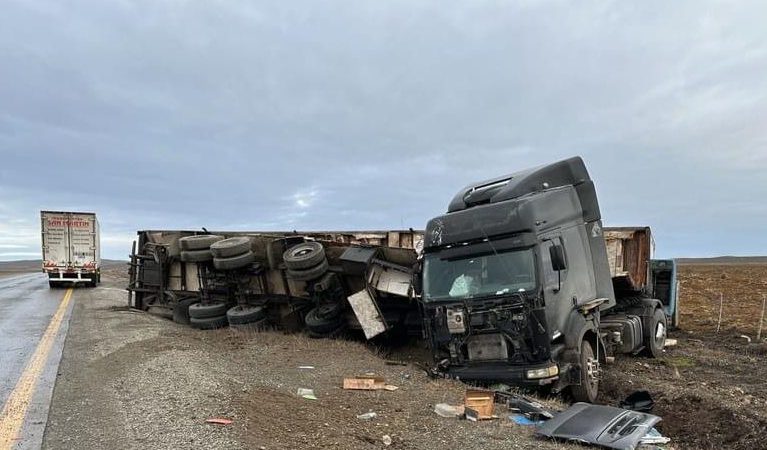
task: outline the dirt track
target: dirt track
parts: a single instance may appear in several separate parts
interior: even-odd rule
[[[386,365],[385,359],[417,359],[424,354],[412,346],[387,352],[357,341],[309,339],[303,335],[286,335],[279,332],[245,333],[224,330],[201,332],[146,314],[126,311],[122,270],[105,274],[108,289],[79,290],[46,434],[45,448],[69,448],[72,443],[119,448],[339,448],[350,449],[383,447],[384,435],[392,438],[391,448],[433,449],[454,448],[575,448],[534,438],[531,429],[511,424],[499,407],[500,420],[477,423],[440,418],[432,412],[435,403],[460,403],[465,386],[456,382],[430,379],[415,365],[402,366]],[[659,360],[636,357],[621,358],[605,372],[602,401],[612,405],[635,389],[649,389],[658,404],[654,412],[664,418],[659,428],[671,438],[675,449],[767,449],[761,435],[767,426],[767,391],[763,381],[767,375],[767,353],[763,345],[746,345],[737,327],[714,335],[706,321],[695,314],[696,302],[683,303],[683,327],[676,335],[680,343]],[[340,388],[342,377],[368,372],[383,375],[400,389],[393,392],[347,392]],[[710,270],[685,267],[681,270],[683,302],[692,297],[698,287],[692,282]],[[739,285],[736,276],[753,277],[749,271],[725,267],[734,287]],[[221,416],[234,420],[232,426],[205,425],[204,419]],[[298,388],[313,388],[319,400],[302,399],[295,394]],[[356,418],[357,414],[374,411],[379,416],[367,422]],[[313,365],[315,369],[298,369],[303,365]]]

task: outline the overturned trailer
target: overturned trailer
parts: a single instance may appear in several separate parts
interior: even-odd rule
[[[667,325],[676,325],[678,315],[674,260],[652,260],[653,242],[649,227],[603,228],[594,185],[581,158],[571,159],[467,186],[456,195],[445,214],[428,222],[426,231],[332,232],[250,232],[140,231],[131,256],[129,291],[131,306],[159,313],[199,328],[215,328],[228,325],[261,328],[267,323],[295,329],[305,327],[313,337],[327,337],[347,328],[361,329],[367,338],[408,334],[426,337],[439,372],[463,380],[494,381],[551,387],[554,392],[569,388],[577,400],[593,402],[597,395],[602,365],[614,355],[640,353],[656,357],[664,349]]]
[[[422,244],[422,232],[410,230],[344,232],[224,232],[157,230],[138,231],[138,238],[133,247],[129,275],[129,302],[132,307],[153,312],[199,328],[214,328],[227,325],[262,325],[269,323],[289,328],[307,327],[311,335],[319,337],[332,335],[345,328],[361,329],[369,339],[391,330],[403,333],[420,334],[418,311],[411,294],[410,281],[417,253],[414,249]]]

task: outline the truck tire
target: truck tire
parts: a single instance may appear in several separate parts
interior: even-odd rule
[[[213,264],[216,269],[221,270],[232,270],[250,266],[255,260],[255,256],[252,251],[248,251],[240,255],[223,258],[213,258]]]
[[[251,240],[246,237],[234,237],[215,242],[210,246],[210,250],[214,257],[221,258],[225,258],[243,254],[251,250]]]
[[[313,280],[319,278],[323,275],[328,271],[329,267],[327,260],[322,260],[320,264],[314,267],[307,269],[298,270],[294,269],[287,269],[287,277],[294,280],[304,281],[308,281]]]
[[[343,318],[340,314],[333,316],[328,316],[328,310],[325,305],[310,310],[305,317],[305,323],[310,334],[323,335],[333,332],[343,325]]]
[[[49,280],[49,288],[54,289],[56,289],[60,287],[59,281]]]
[[[577,402],[595,403],[597,397],[599,384],[598,375],[593,369],[595,362],[598,369],[599,360],[595,357],[592,345],[590,341],[584,338],[581,344],[580,361],[581,369],[580,384],[571,386],[571,392],[573,399]]]
[[[226,317],[226,312],[228,308],[226,303],[219,302],[208,304],[196,303],[189,306],[189,315],[190,319],[204,319],[223,316]]]
[[[209,249],[205,249],[203,250],[194,250],[182,251],[180,254],[180,258],[182,262],[206,262],[211,261],[213,257]]]
[[[206,330],[211,329],[215,329],[227,327],[228,323],[226,315],[216,317],[202,318],[198,318],[190,317],[190,325],[194,328]]]
[[[295,245],[287,250],[283,254],[283,259],[287,268],[299,271],[315,267],[326,259],[324,248],[319,242],[310,241]]]
[[[238,305],[229,309],[226,314],[230,325],[243,325],[259,321],[265,318],[266,314],[265,308],[258,306],[246,305],[242,306]]]
[[[193,236],[189,236],[183,237],[178,240],[180,249],[189,251],[196,250],[207,250],[214,243],[225,239],[221,236],[215,235],[197,235]]]
[[[665,344],[667,329],[667,319],[665,313],[662,308],[656,308],[650,321],[644,323],[645,355],[652,358],[656,358],[661,357]]]
[[[199,299],[192,297],[193,298],[188,298],[178,301],[174,307],[173,312],[173,322],[184,325],[189,325],[190,323],[189,310],[190,306],[194,304],[199,302]]]

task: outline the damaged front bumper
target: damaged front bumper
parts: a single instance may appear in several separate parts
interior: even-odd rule
[[[534,385],[541,386],[550,384],[559,379],[559,369],[555,363],[550,362],[534,365],[515,366],[507,363],[501,362],[497,363],[485,363],[473,365],[449,365],[439,368],[447,377],[467,381],[479,381],[496,382],[520,385]]]

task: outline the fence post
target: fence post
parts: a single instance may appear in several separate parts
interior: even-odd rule
[[[763,294],[763,298],[762,307],[759,323],[757,334],[757,341],[761,341],[761,337],[764,318],[765,310],[765,305],[767,301],[767,295]]]
[[[721,325],[723,308],[723,295],[720,291],[720,298],[719,313],[717,326],[716,333],[719,333]]]

